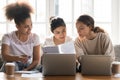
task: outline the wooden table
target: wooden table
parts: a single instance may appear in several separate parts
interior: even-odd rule
[[[49,76],[38,78],[25,78],[21,77],[21,74],[15,74],[15,77],[11,78],[7,78],[5,73],[1,72],[0,73],[0,80],[120,80],[120,78],[116,78],[113,76],[85,76],[84,74],[84,76],[79,73],[75,73],[77,74],[74,76]]]

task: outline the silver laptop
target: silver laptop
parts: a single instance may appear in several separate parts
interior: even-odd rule
[[[85,55],[81,56],[81,73],[85,75],[111,75],[112,73],[112,69],[111,71],[112,63],[111,65],[112,61],[112,60],[110,56],[100,55]]]
[[[43,55],[43,71],[42,72],[44,76],[51,75],[75,75],[76,71],[76,65],[75,54],[68,54],[70,53],[64,54],[66,53],[62,54],[56,53],[57,54],[53,53],[54,54],[50,53],[46,54],[48,53],[44,54]]]

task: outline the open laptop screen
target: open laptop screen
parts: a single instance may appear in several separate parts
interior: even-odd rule
[[[44,54],[43,57],[44,55],[43,62],[43,75],[75,75],[76,71],[76,63],[75,54],[70,54],[72,53],[68,54],[69,53],[65,54],[66,53],[62,54],[58,54],[52,53],[54,54],[50,53],[52,54]]]
[[[81,72],[82,74],[91,75],[111,75],[112,73],[112,69],[111,71],[112,67],[112,63],[111,65],[112,61],[112,60],[111,56],[101,55],[85,55],[81,56]]]

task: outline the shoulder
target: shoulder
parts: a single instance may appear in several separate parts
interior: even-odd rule
[[[10,38],[15,37],[15,32],[14,31],[10,33],[8,33],[3,35],[3,38]]]
[[[66,42],[73,41],[73,38],[69,36],[66,36]]]
[[[29,36],[29,41],[36,42],[34,43],[40,42],[39,36],[37,34],[33,33],[32,32]]]
[[[48,36],[45,40],[45,42],[52,42],[53,40],[53,36],[49,37]]]
[[[109,39],[109,35],[107,33],[103,33],[101,32],[97,34],[98,37],[104,39]]]
[[[35,33],[31,33],[31,37],[35,38],[38,37],[36,38],[40,37]]]
[[[4,34],[3,37],[10,37],[9,34]]]
[[[77,37],[74,42],[76,44],[81,43],[81,42],[79,38],[80,37]]]
[[[4,34],[2,38],[2,42],[3,44],[7,44],[10,45],[10,42],[15,42],[16,41],[16,37],[14,32],[9,33],[5,34]]]
[[[40,45],[40,40],[38,35],[34,33],[32,33],[29,35],[29,39],[28,42],[30,43],[34,43],[34,46],[39,45]]]
[[[33,33],[32,32],[29,36],[29,40],[35,41],[39,41],[39,36],[37,34]]]
[[[53,40],[53,36],[49,37],[47,37],[44,42],[43,45],[44,46],[51,46],[55,45]]]

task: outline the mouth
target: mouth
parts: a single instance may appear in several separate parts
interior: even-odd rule
[[[85,37],[83,35],[79,34],[80,37]]]
[[[28,35],[32,32],[27,32],[26,35]]]
[[[60,37],[60,39],[65,39],[65,37]]]
[[[32,32],[30,31],[26,32],[29,34]]]

